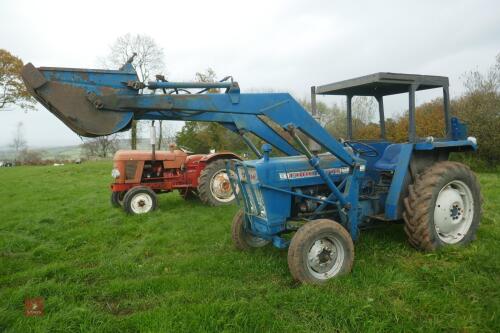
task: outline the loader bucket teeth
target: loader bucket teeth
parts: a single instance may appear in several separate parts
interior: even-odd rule
[[[23,67],[22,77],[30,93],[37,100],[75,132],[80,136],[91,137],[107,135],[128,129],[133,117],[133,112],[125,112],[109,111],[103,112],[96,107],[96,103],[89,100],[88,95],[100,97],[113,95],[137,94],[120,83],[126,78],[137,79],[136,75],[131,73],[119,71],[105,71],[97,70],[93,71],[61,68],[36,68],[30,62]],[[106,85],[100,84],[106,81]],[[111,86],[109,82],[114,82]]]

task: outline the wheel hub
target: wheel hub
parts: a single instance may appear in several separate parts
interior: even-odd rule
[[[220,171],[214,174],[211,180],[210,187],[213,196],[218,200],[222,202],[228,202],[234,200],[234,194],[233,194],[229,178],[224,170],[220,170]]]
[[[152,208],[153,207],[153,203],[152,198],[148,195],[144,193],[139,193],[132,198],[131,203],[131,208],[134,213],[139,214],[145,213],[149,212]]]
[[[450,244],[459,242],[466,234],[472,222],[474,205],[472,193],[466,184],[461,181],[456,180],[449,183],[441,189],[437,197],[434,212],[434,225],[440,239],[445,242]]]
[[[324,274],[331,270],[335,263],[337,259],[337,251],[336,247],[330,240],[326,239],[320,239],[315,242],[311,248],[308,255],[308,262],[311,269],[320,274]]]

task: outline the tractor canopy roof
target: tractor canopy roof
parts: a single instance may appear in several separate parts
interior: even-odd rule
[[[373,74],[328,84],[315,87],[315,93],[322,95],[340,95],[363,96],[383,96],[404,93],[408,93],[410,85],[417,85],[416,90],[423,90],[444,87],[448,87],[449,81],[447,77],[439,76],[408,74],[383,72]]]

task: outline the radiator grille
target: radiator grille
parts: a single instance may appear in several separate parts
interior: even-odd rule
[[[126,162],[125,167],[125,175],[127,180],[134,179],[137,167],[137,162],[131,161],[130,162]]]

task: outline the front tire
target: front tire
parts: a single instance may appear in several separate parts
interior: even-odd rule
[[[110,200],[113,207],[120,207],[122,206],[124,197],[126,192],[122,191],[118,192],[112,192]]]
[[[481,217],[481,196],[479,183],[474,173],[466,165],[456,162],[447,161],[436,163],[416,177],[414,184],[409,186],[409,193],[404,201],[405,209],[403,216],[405,223],[405,231],[412,246],[420,250],[431,251],[441,247],[453,244],[463,245],[468,243],[474,239]]]
[[[154,191],[147,187],[139,186],[131,189],[126,193],[123,202],[123,207],[125,211],[129,214],[143,214],[148,213],[156,209],[157,205],[157,197]]]
[[[226,170],[225,160],[220,159],[210,162],[204,169],[200,175],[198,183],[198,196],[202,202],[211,206],[220,206],[233,204],[236,199],[231,187],[230,181],[227,175]]]
[[[290,272],[294,279],[302,283],[319,284],[324,283],[330,279],[350,272],[352,268],[354,259],[354,245],[351,237],[344,227],[334,221],[326,219],[319,219],[304,224],[296,233],[292,238],[288,252],[288,264]]]
[[[267,245],[270,241],[257,237],[251,234],[246,230],[245,225],[245,216],[244,211],[240,209],[236,214],[233,219],[232,226],[232,237],[234,245],[237,249],[242,250],[248,250],[252,248],[257,248],[262,247]]]

